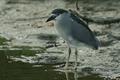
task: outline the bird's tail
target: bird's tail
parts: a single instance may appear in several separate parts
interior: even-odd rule
[[[95,37],[95,42],[96,40],[95,44],[95,46],[96,44],[95,49],[98,49],[101,45],[100,41]]]

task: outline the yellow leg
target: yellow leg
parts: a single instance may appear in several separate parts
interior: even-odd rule
[[[77,68],[77,62],[78,52],[76,47],[75,52],[75,66],[74,67],[76,71]]]
[[[71,52],[71,48],[69,46],[68,50],[68,54],[66,62],[65,69],[68,69],[68,65],[70,57]]]

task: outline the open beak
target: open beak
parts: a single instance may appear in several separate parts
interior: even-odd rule
[[[56,17],[56,15],[53,15],[49,17],[46,21],[47,22],[48,22],[55,19]]]

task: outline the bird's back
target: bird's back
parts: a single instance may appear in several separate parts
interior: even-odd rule
[[[76,16],[71,13],[69,14],[65,13],[67,14],[63,14],[57,18],[59,19],[55,21],[57,22],[56,23],[57,29],[61,36],[62,37],[70,44],[74,45],[75,46],[81,46],[81,43],[89,46],[95,49],[98,49],[99,45],[99,42],[92,32],[89,28],[88,25],[83,22]]]

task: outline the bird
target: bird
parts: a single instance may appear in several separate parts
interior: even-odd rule
[[[58,8],[53,10],[52,9],[51,15],[46,21],[46,22],[53,21],[54,21],[54,25],[59,35],[59,36],[63,38],[67,44],[68,48],[68,56],[65,58],[67,58],[66,60],[65,69],[68,69],[68,65],[71,53],[71,49],[74,48],[75,50],[75,64],[74,68],[77,69],[77,62],[78,52],[78,48],[83,46],[91,48],[95,50],[97,50],[100,46],[100,42],[95,36],[91,29],[89,27],[87,23],[79,17],[71,12],[70,10],[60,9],[62,8]]]

